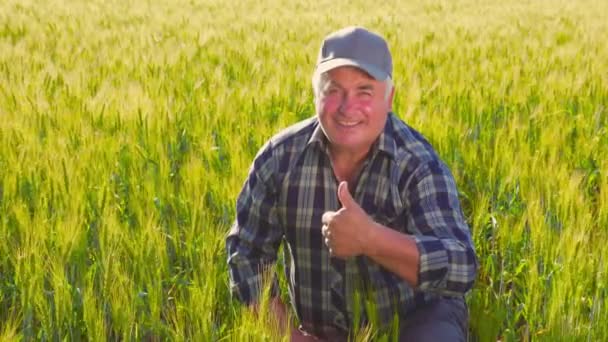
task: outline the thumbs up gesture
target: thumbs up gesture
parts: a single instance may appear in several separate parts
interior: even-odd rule
[[[339,184],[338,191],[338,198],[343,207],[337,211],[329,211],[324,213],[322,217],[322,232],[326,246],[328,247],[331,255],[340,258],[346,258],[364,254],[366,244],[371,235],[375,223],[356,202],[351,195],[347,183],[343,181]]]

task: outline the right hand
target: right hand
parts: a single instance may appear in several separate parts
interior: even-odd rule
[[[314,337],[310,335],[306,335],[304,334],[296,328],[294,328],[293,330],[292,328],[290,340],[292,342],[305,342],[320,341]]]

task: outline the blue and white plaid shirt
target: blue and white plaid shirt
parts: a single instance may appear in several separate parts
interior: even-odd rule
[[[226,240],[232,292],[243,302],[252,303],[259,299],[263,269],[276,262],[279,245],[284,242],[285,270],[291,300],[299,320],[314,333],[322,337],[327,329],[350,330],[357,310],[371,299],[375,308],[375,314],[361,312],[363,322],[375,319],[378,325],[388,325],[397,313],[401,317],[439,296],[462,296],[472,287],[477,272],[477,261],[469,230],[462,213],[453,176],[425,139],[393,114],[389,113],[385,128],[374,145],[357,179],[353,196],[357,202],[376,222],[412,236],[420,252],[419,283],[416,288],[364,255],[344,260],[331,257],[322,237],[321,218],[324,212],[338,210],[341,206],[337,197],[338,182],[333,173],[329,157],[327,140],[316,118],[310,118],[286,129],[268,141],[255,158],[248,177],[238,198],[236,220]]]

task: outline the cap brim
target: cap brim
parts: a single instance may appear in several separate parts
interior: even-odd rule
[[[344,66],[352,66],[361,69],[377,80],[382,81],[386,80],[389,76],[387,73],[372,65],[360,62],[356,60],[343,58],[336,58],[329,60],[325,61],[317,65],[315,72],[319,74],[324,73],[336,68]]]

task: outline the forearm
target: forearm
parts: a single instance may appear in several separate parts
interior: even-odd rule
[[[414,288],[427,291],[437,291],[447,295],[461,295],[465,293],[472,287],[476,273],[476,260],[473,248],[465,241],[460,241],[455,237],[442,239],[431,236],[417,236],[405,234],[377,223],[372,223],[365,244],[364,254],[388,270],[394,273],[407,282]]]
[[[377,223],[372,223],[373,227],[371,227],[364,254],[388,270],[394,273],[406,281],[414,288],[418,286],[418,278],[420,255],[414,239],[407,235]]]

